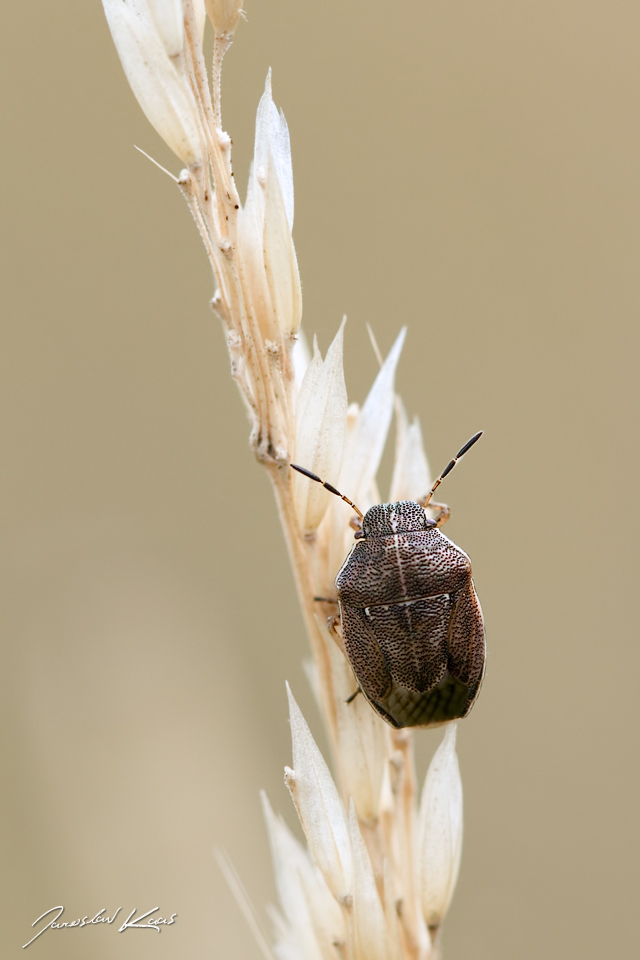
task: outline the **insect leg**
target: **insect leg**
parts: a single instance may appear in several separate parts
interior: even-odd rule
[[[358,694],[362,693],[362,689],[359,685],[353,694],[352,694],[346,699],[345,703],[349,704],[353,702],[357,696]]]
[[[340,625],[340,618],[331,616],[327,618],[326,625],[327,625],[327,629],[332,638],[343,654],[345,653],[342,633],[340,629],[338,629]]]
[[[430,501],[427,507],[436,509],[438,511],[434,519],[436,526],[439,527],[446,523],[451,514],[451,510],[447,504],[431,501]],[[421,506],[425,505],[421,502],[419,502]]]
[[[318,596],[314,596],[313,600],[316,602],[321,602],[333,605],[338,605],[338,599],[332,599],[325,597]]]

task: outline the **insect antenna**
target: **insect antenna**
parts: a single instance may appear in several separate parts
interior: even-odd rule
[[[352,507],[359,517],[362,522],[364,518],[362,513],[359,509],[351,500],[341,493],[334,487],[319,477],[306,469],[293,463],[289,465],[295,470],[312,480],[321,484],[331,493],[339,497]]]
[[[453,459],[449,463],[434,483],[431,489],[425,498],[420,501],[420,505],[424,508],[428,505],[434,493],[443,480],[452,470],[465,453],[479,440],[484,431],[479,431],[461,448]]]

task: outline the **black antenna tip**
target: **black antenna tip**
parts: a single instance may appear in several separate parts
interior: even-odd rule
[[[458,459],[464,455],[480,438],[483,434],[484,431],[480,430],[463,446],[457,455],[456,459]]]
[[[319,477],[308,470],[296,464],[290,463],[290,467],[295,470],[299,472],[309,478],[317,482],[321,483],[323,482]]]

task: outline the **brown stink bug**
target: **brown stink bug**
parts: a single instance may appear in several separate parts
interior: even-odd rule
[[[432,502],[433,493],[457,462],[483,434],[479,431],[459,450],[422,500],[375,505],[364,514],[343,494],[305,469],[291,463],[292,467],[351,504],[361,521],[355,535],[357,541],[335,579],[345,652],[363,694],[379,714],[394,727],[431,726],[466,716],[477,697],[484,672],[485,644],[483,617],[472,579],[470,558],[438,529],[451,515],[447,505]],[[439,509],[435,519],[426,518],[426,506]]]

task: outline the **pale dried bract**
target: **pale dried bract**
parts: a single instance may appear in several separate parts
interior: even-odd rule
[[[434,756],[428,771],[423,791],[420,814],[419,839],[419,882],[423,913],[429,926],[435,929],[441,925],[451,900],[459,871],[462,846],[463,812],[462,786],[455,747],[456,739],[456,724],[449,724],[446,730],[444,739]]]

